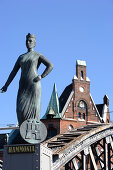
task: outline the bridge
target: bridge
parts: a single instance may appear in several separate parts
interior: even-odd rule
[[[102,123],[100,124],[92,124],[77,128],[67,132],[67,133],[60,134],[48,140],[47,140],[40,144],[40,170],[92,170],[113,170],[113,142],[112,138],[113,132],[113,123],[106,124]],[[2,166],[3,162],[1,160],[0,165],[0,169],[2,170]],[[18,129],[18,127],[14,127],[11,129]],[[39,154],[37,157],[38,158]]]
[[[70,131],[66,133],[58,135],[46,141],[41,144],[40,154],[41,164],[41,170],[89,170],[87,169],[96,170],[112,170],[113,168],[113,142],[112,138],[113,130],[113,125],[112,123],[108,124],[106,124],[100,123],[102,124],[85,125],[87,126],[77,128]]]
[[[0,162],[0,170],[2,170],[3,161],[1,159]]]

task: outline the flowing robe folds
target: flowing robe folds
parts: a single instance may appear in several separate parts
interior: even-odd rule
[[[38,75],[37,71],[41,63],[43,63],[46,67],[46,68],[43,73],[42,72],[41,78],[45,77],[51,71],[53,67],[51,63],[43,56],[40,53],[33,51],[20,55],[12,71],[9,76],[8,81],[7,79],[6,85],[9,85],[13,79],[20,67],[21,69],[21,75],[19,83],[19,88],[17,98],[17,107],[16,105],[17,116],[19,124],[20,126],[25,120],[30,119],[36,119],[38,122],[40,119],[41,101],[41,84],[40,80],[36,82],[34,80]]]

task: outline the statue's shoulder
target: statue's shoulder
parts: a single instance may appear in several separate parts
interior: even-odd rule
[[[18,57],[17,62],[20,63],[24,57],[26,53],[25,53],[23,54],[22,54]]]
[[[25,56],[27,55],[27,52],[22,54],[17,58],[20,60]]]
[[[23,58],[26,54],[25,52],[24,54],[22,54],[18,57],[19,59]]]
[[[35,53],[38,57],[42,55],[42,54],[36,51],[35,52]]]

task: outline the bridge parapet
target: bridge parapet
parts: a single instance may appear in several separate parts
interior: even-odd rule
[[[42,157],[41,158],[43,162],[44,147],[45,149],[46,147],[46,152],[49,151],[49,154],[47,155],[49,159],[48,158],[47,164],[49,164],[48,168],[50,168],[47,170],[57,170],[64,166],[71,161],[72,161],[75,167],[77,167],[77,161],[75,164],[75,159],[74,159],[78,154],[82,153],[83,160],[85,160],[85,155],[87,155],[89,154],[93,163],[93,167],[96,167],[96,162],[94,158],[95,157],[93,154],[92,148],[91,146],[97,143],[103,139],[105,139],[106,143],[109,144],[109,142],[112,146],[112,150],[113,148],[113,144],[111,136],[113,133],[113,124],[111,123],[109,124],[105,124],[89,125],[75,129],[66,133],[58,135],[49,140],[42,143],[41,146]],[[101,162],[101,167],[102,165],[102,160]],[[84,165],[85,167],[85,163],[84,161]],[[43,170],[43,169],[44,168],[40,169]]]

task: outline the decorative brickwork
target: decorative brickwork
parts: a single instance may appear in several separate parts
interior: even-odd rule
[[[106,123],[110,122],[109,107],[109,100],[106,94],[103,99],[103,104],[101,104],[95,105],[95,104],[92,97],[90,93],[90,81],[86,74],[86,62],[84,61],[77,60],[76,65],[76,74],[73,79],[71,84],[65,88],[59,99],[59,103],[58,101],[58,97],[56,98],[53,96],[58,96],[56,90],[53,90],[52,96],[51,99],[55,98],[54,99],[54,102],[59,104],[56,106],[59,107],[59,113],[55,113],[52,117],[48,117],[49,111],[44,115],[42,120],[41,121],[46,125],[47,129],[50,129],[50,124],[52,124],[53,128],[57,129],[57,134],[66,132],[67,131],[73,129],[71,128],[75,128],[89,124],[96,124],[106,122]],[[52,105],[50,100],[49,107],[55,110],[55,108],[53,108],[53,102]]]

